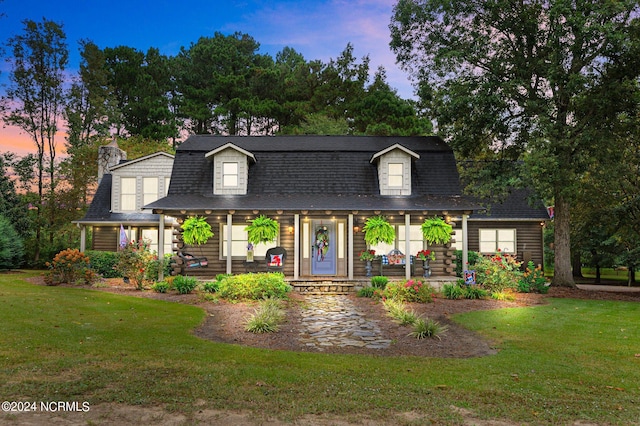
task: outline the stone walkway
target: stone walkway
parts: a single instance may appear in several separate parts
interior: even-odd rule
[[[302,311],[302,324],[300,334],[300,341],[304,344],[321,350],[326,347],[340,347],[351,346],[375,349],[382,349],[387,347],[391,344],[391,340],[382,337],[376,321],[368,320],[353,304],[348,298],[338,295],[307,295],[305,299],[306,305]]]

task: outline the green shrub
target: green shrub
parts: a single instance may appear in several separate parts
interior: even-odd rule
[[[398,282],[390,282],[385,288],[378,293],[382,298],[393,299],[406,302],[413,302],[428,303],[433,302],[433,295],[435,291],[433,287],[419,279],[411,279]]]
[[[418,318],[413,324],[413,331],[409,335],[418,339],[423,339],[429,337],[441,339],[440,336],[446,332],[448,328],[446,325],[442,325],[438,322],[434,320],[427,318]]]
[[[464,297],[465,291],[459,283],[452,284],[454,283],[445,283],[442,288],[442,293],[446,299],[455,300],[460,299]]]
[[[204,301],[218,303],[219,301],[219,296],[215,294],[211,293],[200,293],[198,296],[199,300]]]
[[[357,291],[357,297],[363,297],[372,298],[374,294],[376,289],[372,287],[364,287]]]
[[[90,260],[90,266],[93,270],[104,278],[121,278],[122,276],[121,272],[116,269],[117,260],[117,256],[115,252],[95,251],[85,251]]]
[[[530,292],[546,294],[549,291],[543,269],[539,267],[535,267],[533,262],[529,261],[526,269],[520,278],[518,282],[517,290],[522,293],[530,293]]]
[[[384,289],[388,283],[388,277],[384,276],[375,276],[371,277],[371,285],[373,288]]]
[[[196,287],[198,283],[195,277],[179,275],[174,278],[173,283],[173,287],[177,290],[179,294],[188,294],[192,292]]]
[[[515,300],[515,296],[509,292],[505,291],[499,291],[497,292],[492,292],[491,294],[491,298],[495,300],[504,301],[511,301]]]
[[[214,281],[210,282],[205,282],[202,286],[202,290],[205,292],[210,293],[214,293],[218,291],[219,289],[219,285],[220,285],[219,281]]]
[[[482,288],[477,285],[471,285],[463,287],[464,293],[464,298],[469,299],[482,299],[487,297],[488,295],[488,291]]]
[[[271,298],[260,301],[259,306],[254,313],[247,318],[245,322],[245,330],[250,332],[257,333],[276,332],[279,328],[280,323],[284,321],[286,314],[283,308],[282,301],[278,299]]]
[[[167,293],[170,288],[170,287],[169,283],[165,281],[161,281],[154,284],[153,284],[151,288],[156,292],[161,293]]]
[[[23,241],[9,220],[3,216],[0,216],[0,270],[16,269],[21,267],[25,250]]]
[[[468,265],[464,269],[465,270],[470,270],[475,269],[474,265],[476,265],[477,261],[483,257],[480,253],[473,251],[468,251]],[[463,268],[462,262],[463,254],[462,250],[456,250],[455,253],[456,257],[455,272],[457,277],[461,278],[463,277]]]
[[[145,273],[145,279],[150,281],[154,281],[158,279],[160,269],[162,268],[163,276],[169,276],[171,273],[171,260],[173,255],[169,253],[164,255],[163,259],[159,259],[156,255],[148,264]]]
[[[218,293],[222,298],[232,300],[259,300],[267,298],[284,298],[292,288],[285,282],[283,273],[251,273],[231,276],[225,278],[220,281],[219,286]]]

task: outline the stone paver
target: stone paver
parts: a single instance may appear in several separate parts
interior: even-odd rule
[[[340,295],[306,295],[305,300],[306,304],[302,311],[302,317],[300,335],[300,341],[304,344],[321,350],[326,347],[343,347],[347,346],[362,347],[372,349],[382,349],[388,347],[392,340],[384,339],[376,322],[368,319],[361,313],[347,297]]]

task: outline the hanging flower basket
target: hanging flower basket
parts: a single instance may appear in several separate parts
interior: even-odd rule
[[[363,228],[365,242],[369,245],[376,245],[380,243],[391,244],[394,242],[396,237],[395,232],[395,228],[382,216],[375,216],[367,219]]]
[[[421,226],[421,230],[424,238],[428,244],[447,244],[451,240],[452,226],[439,217],[433,217],[425,220]]]
[[[214,234],[211,229],[211,225],[207,222],[205,217],[198,216],[194,216],[185,220],[182,226],[182,235],[184,243],[188,245],[204,245]]]
[[[275,240],[279,233],[279,223],[276,221],[264,215],[260,215],[251,221],[251,222],[245,229],[248,234],[248,242],[252,244],[266,243]]]

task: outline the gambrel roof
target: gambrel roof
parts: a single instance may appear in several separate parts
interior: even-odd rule
[[[474,210],[478,208],[477,204],[463,195],[452,149],[439,137],[316,136],[229,136],[197,135],[190,137],[177,148],[168,195],[145,207],[163,211],[188,210],[255,210],[392,210],[415,211]],[[249,167],[247,191],[246,195],[213,195],[214,164],[205,157],[229,145],[254,156]],[[412,191],[410,196],[398,196],[380,195],[377,167],[371,160],[399,148],[412,157],[411,177]]]

